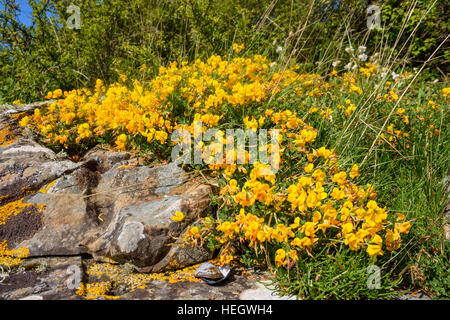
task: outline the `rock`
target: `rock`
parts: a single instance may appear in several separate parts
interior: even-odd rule
[[[43,296],[36,295],[33,295],[19,299],[20,300],[43,300]]]
[[[88,162],[94,160],[98,165],[101,172],[105,172],[110,169],[116,164],[130,159],[131,158],[131,154],[127,152],[116,152],[104,149],[100,146],[96,146],[85,154],[82,160]]]
[[[170,247],[169,252],[165,255],[163,259],[154,265],[149,267],[139,268],[135,268],[140,272],[159,272],[177,269],[181,267],[193,265],[197,263],[211,259],[214,254],[209,250],[207,248],[195,246],[182,246],[175,244]]]
[[[126,261],[131,262],[138,268],[147,268],[148,271],[161,270],[176,260],[181,266],[201,262],[195,259],[186,259],[185,256],[189,254],[180,249],[170,252],[170,245],[186,226],[194,221],[200,216],[206,214],[210,201],[211,187],[198,181],[189,181],[187,173],[175,164],[171,163],[166,165],[150,167],[116,165],[101,175],[98,186],[92,192],[93,196],[90,200],[93,206],[98,209],[96,213],[102,217],[104,229],[99,236],[87,239],[82,243],[94,257],[101,260],[107,257],[117,261]],[[175,222],[170,219],[177,210],[186,214],[183,222]],[[193,257],[204,259],[211,255],[202,253]],[[187,249],[197,254],[197,250]]]
[[[56,100],[51,99],[51,100],[42,101],[26,104],[20,104],[22,105],[14,104],[4,104],[0,105],[0,116],[2,116],[14,114],[21,112],[30,112],[39,107],[50,104],[56,101]]]
[[[219,285],[214,286],[206,285],[202,280],[196,279],[193,275],[198,266],[193,266],[179,271],[160,274],[142,274],[132,273],[128,274],[124,271],[118,271],[122,264],[113,269],[105,268],[105,272],[99,272],[99,269],[89,274],[86,281],[90,283],[109,282],[114,284],[109,293],[121,299],[132,300],[234,300],[238,300],[243,292],[260,288],[258,282],[267,278],[267,274],[259,271],[245,270],[241,268],[237,268],[230,277],[230,281],[223,282]],[[134,287],[134,290],[130,290],[130,286]],[[147,281],[142,279],[147,277]],[[276,297],[274,293],[272,299]]]
[[[84,238],[95,233],[99,223],[97,217],[90,212],[88,206],[85,196],[85,191],[88,187],[88,184],[83,184],[75,178],[79,175],[85,176],[84,166],[74,172],[73,174],[61,177],[54,181],[46,192],[38,192],[33,195],[25,197],[25,202],[37,207],[42,206],[46,206],[42,213],[39,213],[39,223],[34,223],[35,229],[28,239],[23,239],[19,242],[12,239],[7,239],[9,245],[16,243],[16,248],[23,247],[28,247],[31,257],[63,255],[74,255],[86,252],[86,248],[78,245]],[[32,215],[25,213],[20,221],[25,221],[29,222],[38,215]],[[4,227],[11,230],[15,227],[12,224],[13,220],[10,219]]]
[[[239,300],[296,300],[296,297],[292,296],[281,296],[274,291],[274,288],[272,288],[266,283],[256,283],[253,288],[245,290],[239,294]]]
[[[44,185],[54,180],[64,174],[69,173],[77,168],[78,164],[68,160],[60,161],[55,160],[55,153],[51,150],[40,145],[36,142],[23,136],[23,130],[16,125],[9,117],[4,117],[0,119],[0,141],[4,140],[0,147],[0,205],[20,199],[31,192],[36,191]]]
[[[12,109],[0,114],[0,242],[6,241],[9,249],[29,248],[29,258],[64,256],[78,256],[88,253],[98,260],[112,259],[119,262],[131,263],[137,268],[145,268],[152,272],[177,268],[202,262],[211,258],[212,253],[205,248],[183,247],[175,243],[176,238],[192,223],[210,210],[210,194],[214,192],[211,186],[198,179],[190,179],[189,174],[174,163],[145,167],[139,159],[133,159],[129,153],[105,150],[100,147],[93,148],[77,163],[67,159],[67,153],[57,153],[37,142],[33,134],[17,124],[14,114],[20,111],[31,112],[36,106],[30,106],[22,110]],[[11,281],[24,281],[29,284],[14,291],[13,297],[29,299],[41,295],[29,290],[42,274],[34,272],[15,273]],[[185,220],[176,223],[170,219],[177,210],[184,212]]]
[[[30,300],[81,299],[76,293],[78,282],[83,279],[77,277],[82,277],[82,260],[80,256],[77,257],[63,257],[43,258],[29,259],[17,270],[9,274],[0,285],[0,300]]]
[[[77,254],[83,251],[77,244],[85,237],[84,233],[95,225],[87,214],[85,201],[82,197],[83,190],[76,188],[72,173],[81,170],[82,164],[78,164],[68,160],[59,161],[55,159],[55,153],[51,150],[26,137],[20,127],[8,116],[2,116],[0,120],[0,128],[4,143],[0,148],[0,241],[6,240],[9,248],[28,247],[32,256],[71,254]]]
[[[185,266],[207,260],[212,254],[204,248],[173,248],[169,246],[187,225],[206,212],[209,206],[210,187],[201,183],[188,181],[186,173],[174,164],[152,167],[123,167],[122,161],[102,174],[96,161],[91,159],[83,163],[73,172],[57,179],[49,186],[34,194],[25,196],[22,201],[27,205],[20,213],[9,218],[5,225],[0,225],[0,238],[6,239],[11,248],[27,247],[32,257],[90,253],[98,259],[110,258],[123,262],[132,262],[138,267],[156,266],[150,271],[159,271],[170,265]],[[170,219],[176,210],[184,212],[187,218],[182,222],[174,222]],[[168,179],[169,172],[173,172]]]

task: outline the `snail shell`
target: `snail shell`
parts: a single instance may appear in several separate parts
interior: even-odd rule
[[[229,266],[218,267],[211,263],[207,262],[199,266],[197,270],[195,271],[194,276],[202,280],[208,284],[215,284],[223,281],[229,277],[231,269]]]

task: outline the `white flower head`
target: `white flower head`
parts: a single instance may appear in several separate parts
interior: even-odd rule
[[[339,65],[341,63],[339,62],[341,61],[337,60],[332,62],[332,66],[335,67]]]
[[[345,68],[343,69],[348,70],[352,68],[352,62],[349,62],[348,64],[343,67]]]
[[[361,45],[361,46],[358,47],[358,52],[361,53],[365,53],[366,49],[367,49],[366,46]]]
[[[276,62],[272,62],[270,65],[270,67],[272,67],[276,66],[277,63]]]
[[[397,74],[394,72],[392,72],[392,79],[395,80],[399,77],[399,74]]]
[[[346,52],[350,54],[354,52],[354,48],[353,50],[352,46],[348,47],[345,49]]]
[[[276,49],[276,53],[280,53],[283,49],[283,47],[282,46],[278,46]]]
[[[351,69],[354,70],[356,70],[358,67],[359,66],[355,63],[352,67]]]
[[[368,56],[364,53],[363,53],[359,55],[358,58],[359,60],[364,62],[365,61],[367,60]]]

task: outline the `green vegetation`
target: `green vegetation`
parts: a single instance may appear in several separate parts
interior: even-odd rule
[[[66,27],[68,1],[30,1],[34,18],[32,26],[27,27],[17,22],[17,9],[12,0],[4,1],[0,13],[0,71],[0,102],[29,101],[55,97],[58,101],[21,120],[20,124],[33,128],[49,146],[78,151],[98,143],[142,154],[154,160],[169,160],[171,145],[169,136],[174,129],[192,130],[196,121],[224,130],[228,128],[282,129],[284,148],[280,170],[272,177],[258,175],[257,165],[244,165],[240,167],[201,165],[188,168],[197,174],[215,176],[222,190],[213,200],[220,211],[190,228],[183,240],[207,244],[221,253],[222,261],[265,267],[272,271],[279,291],[308,299],[336,299],[381,298],[404,292],[421,290],[434,298],[449,298],[449,242],[444,231],[449,220],[446,216],[449,137],[447,114],[450,91],[447,79],[449,22],[445,19],[449,4],[437,1],[382,1],[380,29],[368,30],[366,1],[209,1],[192,0],[156,1],[130,0],[103,1],[85,0],[75,1],[81,12],[81,30],[72,30]],[[369,289],[367,267],[373,264],[380,268],[380,289]],[[301,189],[306,192],[303,203]]]

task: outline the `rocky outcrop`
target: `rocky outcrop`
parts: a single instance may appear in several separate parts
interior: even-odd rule
[[[23,263],[19,269],[12,272],[5,278],[0,280],[0,299],[9,300],[51,300],[55,299],[62,300],[77,300],[82,298],[76,292],[75,284],[78,280],[77,277],[81,277],[83,268],[81,255],[71,257],[58,257],[32,258]]]
[[[97,260],[112,259],[119,262],[128,262],[148,271],[160,271],[175,265],[181,267],[203,261],[211,257],[211,253],[203,248],[196,248],[173,246],[175,240],[187,226],[209,211],[212,187],[199,180],[191,179],[188,173],[173,163],[153,166],[139,165],[140,161],[127,152],[115,152],[97,147],[88,152],[79,162],[74,162],[39,143],[32,133],[18,126],[14,110],[8,110],[0,115],[0,231],[0,242],[6,241],[10,249],[28,247],[30,257],[73,256],[89,253]],[[170,219],[177,210],[184,212],[185,220],[176,223]],[[22,108],[27,112],[33,108]]]
[[[100,175],[98,184],[92,191],[89,202],[92,208],[96,208],[95,214],[103,220],[99,234],[86,239],[83,244],[95,258],[107,257],[117,261],[128,261],[139,267],[146,267],[158,265],[158,271],[173,262],[181,255],[170,254],[173,259],[164,259],[169,252],[170,245],[186,226],[207,212],[210,202],[211,187],[195,180],[190,180],[186,172],[174,164],[151,167],[140,166],[128,167],[116,163],[111,169]],[[170,219],[176,211],[184,212],[185,218],[182,222],[175,222]],[[185,259],[175,262],[182,266],[198,262],[194,260]],[[196,255],[191,255],[187,256],[207,259],[210,254]]]

